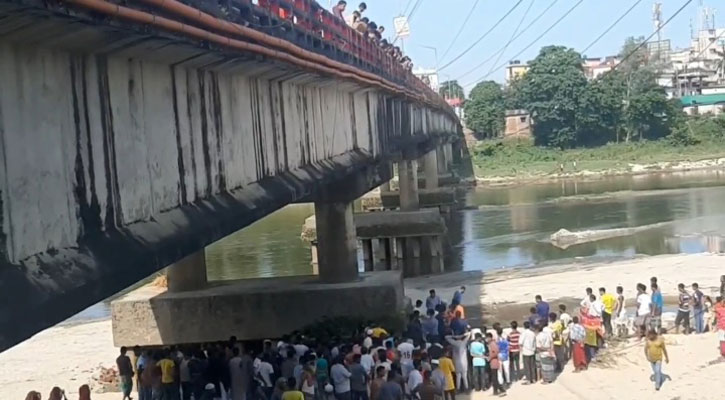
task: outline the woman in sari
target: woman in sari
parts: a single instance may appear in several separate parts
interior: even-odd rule
[[[586,336],[585,328],[581,325],[578,316],[574,316],[572,320],[572,325],[570,326],[569,337],[571,341],[572,349],[572,358],[574,366],[574,372],[578,372],[586,369],[588,364],[584,343]]]

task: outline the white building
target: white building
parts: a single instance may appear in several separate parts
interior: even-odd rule
[[[440,84],[439,79],[438,71],[435,69],[428,69],[420,67],[412,69],[413,74],[427,84],[434,92],[438,93]]]

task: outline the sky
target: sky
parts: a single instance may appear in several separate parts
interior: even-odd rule
[[[477,6],[471,11],[476,0],[422,0],[410,19],[411,36],[403,42],[405,52],[411,56],[415,65],[428,68],[436,67],[436,51],[438,66],[442,67],[466,49],[489,29],[516,4],[519,0],[478,0]],[[504,82],[504,67],[489,72],[497,57],[496,52],[504,47],[513,35],[517,25],[521,24],[519,31],[525,30],[504,52],[495,66],[503,66],[547,29],[580,0],[523,0],[503,21],[472,49],[457,61],[439,72],[440,80],[457,79],[468,92],[476,82],[489,75],[486,79]],[[562,45],[582,51],[633,5],[637,0],[584,0],[575,9],[546,35],[515,59],[525,62],[534,58],[543,45]],[[640,0],[639,4],[606,35],[586,52],[585,56],[596,57],[617,54],[626,38],[632,36],[647,36],[653,32],[653,0]],[[689,47],[692,23],[697,28],[699,0],[695,0],[662,30],[662,38],[671,40],[673,47]],[[418,0],[365,0],[368,6],[365,16],[389,29],[386,34],[393,35],[393,18],[402,14],[408,4],[408,14]],[[658,0],[662,5],[662,17],[665,21],[687,0]],[[471,16],[458,39],[452,42],[469,12]],[[715,8],[719,0],[703,0],[705,4]],[[534,25],[532,21],[550,5],[551,7]],[[348,12],[357,5],[357,0],[348,0]],[[486,59],[491,60],[477,68]]]

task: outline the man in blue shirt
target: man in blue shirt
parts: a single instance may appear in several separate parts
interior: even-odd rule
[[[429,296],[426,300],[426,309],[429,310],[436,310],[437,306],[441,304],[442,302],[440,298],[436,295],[436,291],[432,289],[429,292]]]
[[[536,306],[536,312],[539,317],[544,321],[547,321],[549,316],[549,310],[550,308],[548,303],[542,300],[542,298],[539,294],[535,296]]]
[[[651,297],[651,311],[650,328],[654,330],[659,334],[661,330],[661,318],[664,304],[662,295],[657,283],[653,282],[651,285],[652,292]]]
[[[462,299],[463,295],[465,292],[466,288],[465,286],[461,286],[459,290],[456,290],[453,296],[452,303],[461,304],[463,304]]]
[[[475,338],[476,339],[469,344],[469,353],[472,359],[473,373],[473,381],[476,391],[480,391],[485,389],[486,385],[485,376],[486,378],[486,372],[485,368],[486,364],[485,353],[485,346],[483,342],[483,338],[481,333],[476,333]]]
[[[435,311],[432,309],[427,309],[427,317],[422,322],[422,326],[423,334],[427,343],[434,343],[439,341],[439,333],[438,328],[439,321],[435,317]]]

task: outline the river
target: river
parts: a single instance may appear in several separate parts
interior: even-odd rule
[[[572,180],[504,187],[490,187],[473,189],[467,196],[467,208],[456,213],[448,227],[449,237],[453,250],[446,260],[446,270],[488,270],[517,267],[529,267],[584,258],[601,258],[612,259],[648,255],[725,251],[725,171],[695,171],[695,172],[623,176],[584,182]],[[312,273],[309,246],[300,239],[302,223],[314,212],[311,204],[288,206],[244,229],[208,247],[206,252],[209,280],[220,280],[305,274]],[[572,246],[565,249],[552,246],[548,236],[562,228],[572,231],[648,226],[653,224],[657,226],[634,235],[614,238]],[[76,315],[70,321],[104,318],[109,314],[108,301],[104,301]]]

